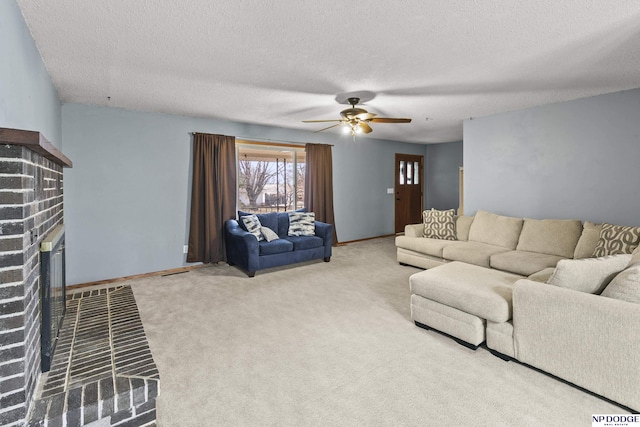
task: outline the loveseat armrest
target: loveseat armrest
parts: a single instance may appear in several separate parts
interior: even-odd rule
[[[523,279],[513,285],[513,317],[515,356],[518,360],[543,370],[612,400],[634,409],[640,409],[640,334],[637,329],[640,324],[640,304],[627,302]]]
[[[404,235],[407,237],[425,237],[423,236],[424,230],[424,225],[422,224],[407,224],[409,225],[405,225],[404,231]]]
[[[334,225],[318,221],[315,221],[315,235],[323,239],[324,253],[324,257],[325,261],[329,260],[332,254],[333,235]]]
[[[241,228],[236,219],[230,219],[225,222],[225,243],[227,262],[231,265],[237,265],[244,269],[252,276],[259,268],[259,248],[258,241],[254,235]]]

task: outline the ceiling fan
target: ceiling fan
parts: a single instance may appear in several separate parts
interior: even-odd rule
[[[392,118],[376,117],[376,114],[370,113],[362,108],[357,108],[356,105],[360,102],[360,98],[355,97],[351,97],[346,100],[352,106],[340,112],[342,119],[330,120],[302,120],[305,123],[339,122],[335,124],[314,132],[319,132],[343,125],[348,125],[352,135],[354,136],[359,133],[363,133],[367,134],[373,131],[369,123],[410,123],[412,119],[408,118]]]

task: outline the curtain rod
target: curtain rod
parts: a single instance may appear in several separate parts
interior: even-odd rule
[[[305,142],[295,141],[281,140],[261,138],[251,137],[238,136],[234,136],[234,138],[243,140],[247,140],[260,142],[264,142],[285,143],[302,145],[306,144]],[[205,134],[205,132],[191,132],[190,134],[194,135],[200,133]],[[334,144],[323,144],[326,145],[334,146]]]

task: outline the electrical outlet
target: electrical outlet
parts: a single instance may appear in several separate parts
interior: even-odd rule
[[[394,189],[392,188],[387,188],[387,194],[392,194],[394,193]]]
[[[183,253],[186,254],[188,253],[188,245],[184,245],[183,248]]]

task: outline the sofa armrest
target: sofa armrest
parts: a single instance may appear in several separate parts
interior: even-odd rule
[[[407,237],[423,237],[424,229],[424,225],[422,224],[407,224],[409,225],[405,225],[404,231],[404,235]]]
[[[326,261],[331,257],[332,253],[333,237],[333,232],[334,228],[333,224],[330,224],[318,221],[315,221],[315,235],[323,239],[324,253],[324,257]]]
[[[225,243],[227,262],[232,265],[238,265],[250,273],[253,273],[259,269],[259,248],[258,241],[255,236],[241,228],[236,219],[230,219],[225,222]]]
[[[637,329],[640,324],[640,305],[523,279],[515,283],[513,289],[513,318],[515,354],[517,359],[634,409],[640,408],[640,334]]]

